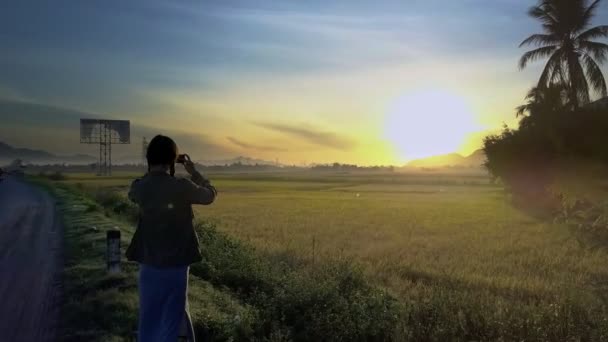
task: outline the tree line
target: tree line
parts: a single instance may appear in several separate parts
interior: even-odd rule
[[[486,167],[493,176],[503,182],[517,194],[534,196],[543,194],[557,166],[566,160],[577,161],[581,160],[608,163],[608,103],[606,82],[600,67],[608,56],[608,45],[597,40],[608,38],[608,25],[591,26],[592,21],[602,0],[541,0],[528,10],[528,15],[540,22],[543,32],[529,36],[519,45],[535,47],[523,54],[519,62],[519,68],[523,69],[536,60],[547,59],[537,83],[525,96],[525,103],[516,108],[516,115],[519,119],[518,127],[513,129],[504,126],[502,132],[485,138],[483,148],[487,156]],[[591,102],[593,93],[601,100]]]

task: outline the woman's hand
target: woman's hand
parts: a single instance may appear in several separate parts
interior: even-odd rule
[[[188,155],[186,155],[186,157],[184,161],[183,162],[184,167],[187,173],[191,175],[196,172],[195,166]]]

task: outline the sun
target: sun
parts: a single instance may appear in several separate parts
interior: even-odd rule
[[[385,136],[394,147],[400,159],[404,161],[455,152],[466,142],[467,136],[478,130],[475,118],[464,98],[448,91],[440,90],[422,90],[408,93],[399,98],[390,105],[386,115],[385,128]]]

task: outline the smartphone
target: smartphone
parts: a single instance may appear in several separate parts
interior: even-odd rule
[[[176,162],[182,164],[191,159],[189,157],[187,154],[179,154],[177,158]]]

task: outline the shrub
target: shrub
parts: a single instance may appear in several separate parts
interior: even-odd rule
[[[213,225],[198,223],[197,230],[200,235],[204,261],[191,267],[194,274],[216,285],[227,287],[248,304],[258,309],[260,314],[257,334],[262,337],[288,333],[290,339],[297,341],[328,340],[336,341],[365,340],[381,341],[390,339],[398,318],[398,303],[384,291],[376,289],[366,281],[360,269],[351,263],[344,261],[326,263],[314,268],[293,268],[291,263],[270,264],[253,250],[217,231]]]
[[[521,120],[518,129],[511,129],[505,126],[500,134],[487,136],[484,140],[484,151],[487,157],[486,167],[495,178],[499,179],[517,196],[534,200],[527,202],[551,206],[559,205],[550,199],[546,204],[547,197],[549,197],[548,188],[552,183],[557,165],[564,160],[577,160],[598,161],[602,163],[608,163],[608,152],[604,147],[608,142],[608,137],[605,133],[608,129],[608,116],[606,110],[585,108],[575,111],[564,109],[534,112]]]
[[[47,173],[44,171],[42,171],[38,173],[38,175],[39,177],[44,178],[55,181],[62,181],[67,179],[67,177],[60,171],[56,171],[51,173]]]
[[[99,188],[93,192],[93,199],[103,207],[107,209],[106,213],[120,215],[126,218],[131,222],[136,222],[139,214],[139,210],[136,205],[117,192],[111,189],[107,189]]]

